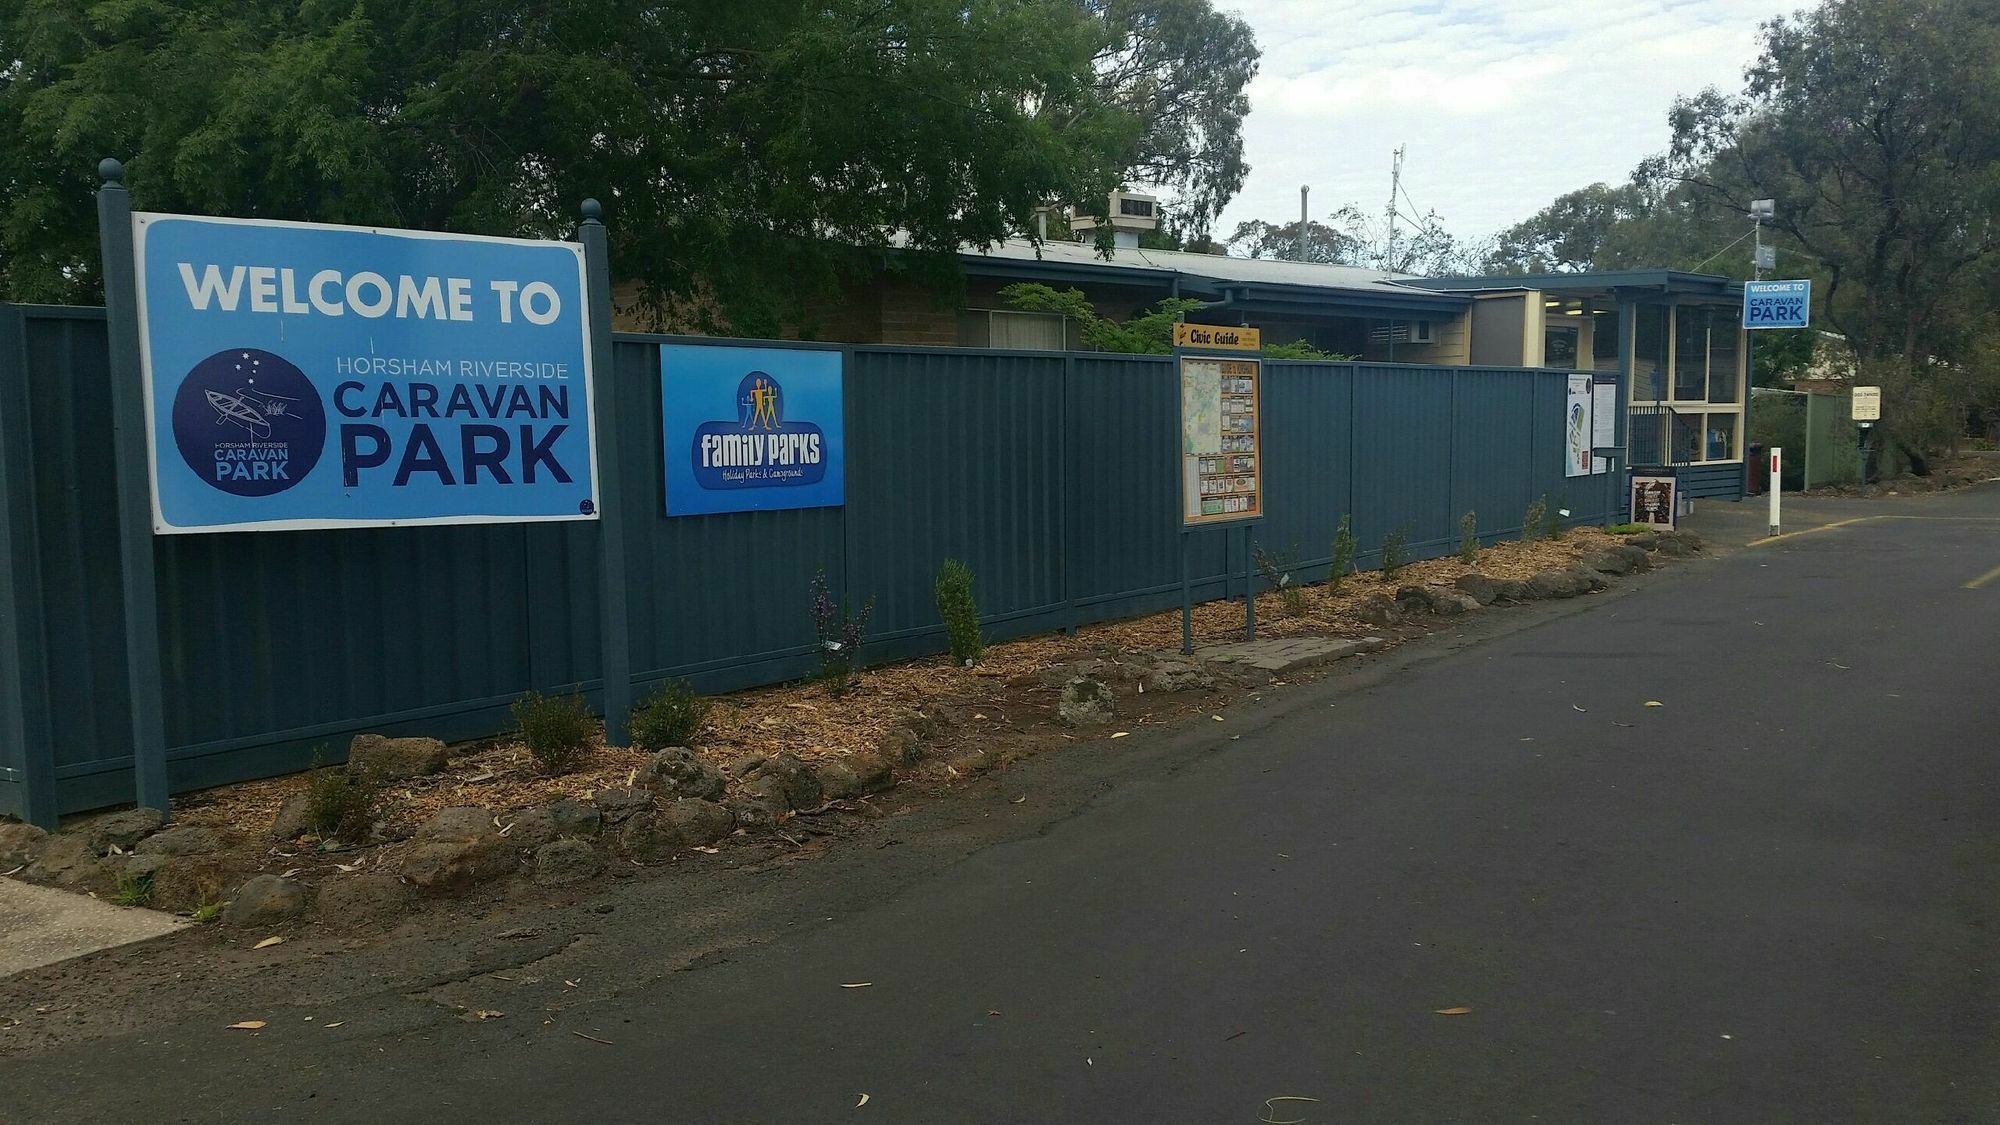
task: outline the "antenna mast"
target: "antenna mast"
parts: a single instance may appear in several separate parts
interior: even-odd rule
[[[1387,211],[1387,241],[1381,267],[1386,273],[1394,270],[1397,230],[1397,199],[1400,192],[1400,179],[1406,149],[1405,145],[1400,145],[1393,151],[1392,178],[1392,186]]]

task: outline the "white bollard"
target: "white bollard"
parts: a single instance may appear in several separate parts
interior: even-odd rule
[[[1772,448],[1769,452],[1769,481],[1767,489],[1769,500],[1769,536],[1780,535],[1781,477],[1782,448]]]

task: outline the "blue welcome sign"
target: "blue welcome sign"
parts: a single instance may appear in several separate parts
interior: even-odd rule
[[[664,345],[660,348],[667,513],[674,516],[835,506],[844,504],[842,354],[836,351],[695,345]]]
[[[587,314],[582,249],[572,244],[347,227],[154,214],[134,215],[142,367],[149,413],[155,531],[167,533],[589,519],[598,515]]]
[[[1802,328],[1809,326],[1810,280],[1790,280],[1786,281],[1751,281],[1745,283],[1743,324],[1746,329]]]

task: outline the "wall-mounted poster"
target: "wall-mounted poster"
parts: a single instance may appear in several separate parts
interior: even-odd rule
[[[1593,470],[1592,378],[1589,373],[1571,373],[1568,377],[1565,416],[1565,477],[1589,476]]]
[[[1670,476],[1635,476],[1631,481],[1630,522],[1668,529],[1676,527],[1677,514],[1676,477]]]
[[[149,425],[156,534],[588,519],[597,518],[588,314],[582,247],[565,243],[270,221],[142,213],[133,216],[141,368]]]
[[[662,345],[660,351],[667,514],[674,516],[837,506],[844,504],[843,441],[843,356],[839,351],[698,345]]]
[[[1261,366],[1258,360],[1185,355],[1180,358],[1183,459],[1183,515],[1186,526],[1252,519],[1262,517],[1260,380]]]

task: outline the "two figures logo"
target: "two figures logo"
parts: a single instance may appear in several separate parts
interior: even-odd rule
[[[171,421],[176,446],[190,469],[207,484],[222,492],[245,497],[269,496],[292,488],[312,470],[324,449],[327,423],[318,391],[297,367],[278,355],[257,349],[232,349],[214,354],[193,367],[175,395]]]

